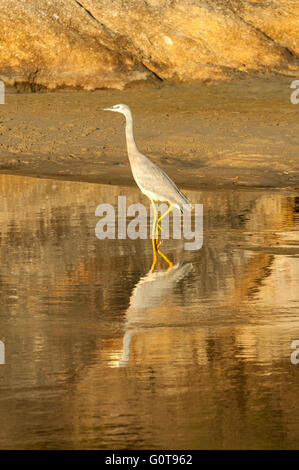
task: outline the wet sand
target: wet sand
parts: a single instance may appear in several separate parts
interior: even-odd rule
[[[122,102],[131,106],[135,123],[135,137],[139,150],[149,156],[169,174],[180,187],[188,189],[241,187],[299,189],[298,139],[299,131],[298,119],[299,105],[290,103],[290,78],[267,78],[249,79],[228,83],[164,85],[158,88],[129,89],[122,91],[101,90],[94,92],[18,93],[7,89],[5,106],[1,106],[0,129],[0,172],[5,173],[124,185],[134,184],[126,153],[123,117],[117,114],[100,112],[97,108]]]

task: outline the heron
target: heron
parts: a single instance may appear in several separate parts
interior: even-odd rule
[[[153,208],[154,218],[152,229],[152,238],[154,257],[154,261],[156,261],[156,255],[155,248],[168,263],[170,261],[159,251],[158,238],[158,230],[161,229],[160,223],[163,218],[172,211],[174,207],[178,208],[181,212],[192,209],[192,205],[188,197],[180,191],[176,185],[166,173],[153,162],[138,150],[134,139],[133,130],[133,119],[131,111],[128,105],[124,104],[118,104],[111,107],[100,108],[99,110],[117,112],[123,114],[126,120],[126,140],[128,157],[134,179],[141,192],[149,198]],[[155,203],[159,201],[169,203],[168,209],[158,218]],[[172,262],[168,264],[172,267]]]

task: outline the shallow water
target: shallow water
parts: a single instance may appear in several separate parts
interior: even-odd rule
[[[160,256],[155,270],[151,273],[152,247],[150,240],[98,240],[95,235],[95,208],[102,202],[117,204],[117,195],[126,195],[128,204],[139,202],[148,203],[135,187],[131,188],[0,175],[1,260],[0,275],[0,339],[5,346],[5,364],[0,365],[0,448],[38,449],[43,448],[156,449],[299,448],[298,366],[291,362],[291,343],[299,338],[299,198],[292,193],[257,191],[188,191],[191,201],[204,204],[204,246],[199,251],[184,251],[183,240],[164,240],[163,251],[174,264],[171,270]]]

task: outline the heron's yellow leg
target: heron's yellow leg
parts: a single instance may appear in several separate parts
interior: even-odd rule
[[[166,261],[169,267],[169,269],[173,267],[173,262],[171,262],[168,258],[163,252],[159,250],[159,246],[157,250],[157,251],[162,258]]]
[[[153,201],[151,201],[154,213],[154,217],[152,229],[152,240],[153,256],[153,260],[152,265],[150,271],[153,271],[157,261],[156,246],[156,241],[157,229],[156,225],[157,219],[157,211],[155,205]]]
[[[170,212],[173,210],[173,206],[170,202],[169,208],[159,217],[157,222],[157,226],[160,230],[160,231],[162,230],[160,224],[161,220]]]
[[[170,204],[170,205],[168,209],[166,210],[164,214],[163,213],[159,219],[158,217],[157,226],[157,233],[159,228],[161,233],[162,233],[162,229],[160,224],[159,223],[169,212],[173,210],[173,207],[171,203]],[[157,248],[159,248],[162,243],[162,238],[159,243],[158,245],[157,243]]]

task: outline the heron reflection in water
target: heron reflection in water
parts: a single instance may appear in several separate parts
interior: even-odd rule
[[[130,299],[130,303],[126,313],[125,332],[123,338],[123,347],[121,359],[118,361],[117,366],[127,366],[130,356],[130,346],[132,338],[137,332],[144,329],[147,324],[153,326],[155,320],[150,310],[154,307],[159,307],[162,303],[163,299],[172,293],[178,283],[189,274],[192,269],[192,263],[185,263],[181,262],[163,271],[154,271],[151,269],[145,276],[141,277],[139,281],[133,289]]]

